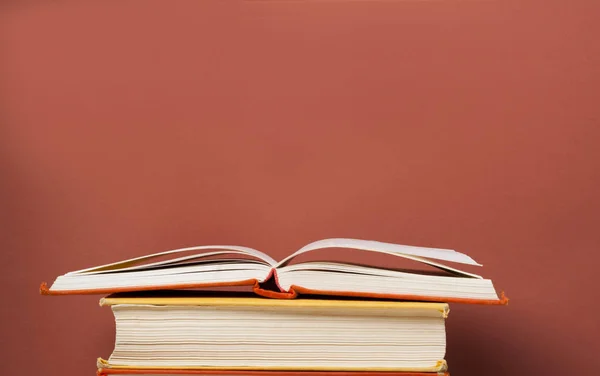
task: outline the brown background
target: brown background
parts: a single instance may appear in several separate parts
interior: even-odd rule
[[[326,237],[344,236],[452,248],[466,252],[486,266],[480,271],[509,293],[509,307],[454,306],[448,323],[449,349],[447,357],[454,376],[478,375],[591,374],[597,367],[598,333],[597,270],[599,244],[600,128],[600,57],[597,1],[314,1],[253,1],[109,2],[93,5],[71,1],[5,3],[0,10],[0,164],[2,275],[2,362],[5,375],[93,375],[96,357],[111,354],[114,329],[110,312],[97,306],[98,297],[45,298],[37,295],[38,283],[74,269],[181,246],[217,243],[244,244],[281,257],[310,241]]]

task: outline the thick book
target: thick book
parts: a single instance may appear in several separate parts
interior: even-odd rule
[[[423,373],[419,372],[365,372],[357,371],[353,372],[337,371],[253,371],[219,370],[164,370],[156,369],[152,370],[136,369],[113,369],[99,368],[96,376],[120,375],[155,376],[172,376],[189,375],[222,376],[451,376],[448,372]]]
[[[108,360],[99,359],[98,366],[106,372],[121,370],[176,370],[281,371],[445,372],[447,368],[445,359],[446,345],[445,319],[450,311],[446,303],[406,302],[371,300],[335,299],[306,299],[280,300],[255,297],[197,297],[188,295],[130,297],[117,295],[101,299],[100,305],[111,307],[116,323],[115,347]]]
[[[444,371],[431,373],[415,372],[370,372],[352,371],[348,372],[344,371],[250,371],[228,370],[191,370],[137,369],[113,369],[99,368],[96,376],[120,375],[155,376],[175,376],[186,375],[241,376],[450,376],[449,372]]]
[[[42,294],[56,295],[73,294],[106,294],[130,291],[188,289],[230,286],[251,286],[256,294],[271,298],[294,298],[299,294],[363,297],[442,302],[456,302],[490,304],[506,304],[508,300],[502,292],[499,296],[491,280],[446,264],[448,263],[481,266],[469,256],[453,250],[410,246],[366,240],[337,238],[317,241],[309,244],[278,262],[265,253],[248,247],[219,245],[182,248],[67,273],[57,278],[50,288],[43,282],[40,290]],[[434,273],[421,270],[409,270],[381,267],[373,265],[334,261],[313,261],[293,262],[297,257],[308,253],[315,254],[324,249],[338,249],[337,256],[345,250],[357,250],[406,259],[439,271]]]

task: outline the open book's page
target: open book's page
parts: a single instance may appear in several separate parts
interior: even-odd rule
[[[223,251],[216,251],[169,259],[155,262],[136,264],[134,266],[122,267],[111,267],[103,269],[99,269],[93,268],[88,271],[67,273],[67,275],[85,275],[104,274],[116,272],[120,273],[127,272],[139,272],[147,270],[152,270],[172,268],[176,267],[183,272],[183,267],[193,265],[199,266],[200,265],[225,265],[235,263],[254,264],[258,264],[271,267],[271,264],[261,259],[249,258],[244,257],[253,257],[243,253]]]
[[[435,248],[417,247],[374,241],[355,239],[336,238],[317,241],[309,244],[279,262],[277,268],[283,268],[293,259],[304,253],[329,248],[340,248],[353,249],[391,255],[401,257],[426,264],[440,269],[470,277],[482,278],[475,274],[465,272],[455,268],[430,260],[431,259],[440,260],[457,263],[480,266],[482,266],[467,255],[452,250]]]
[[[365,274],[377,276],[392,276],[400,274],[405,275],[407,272],[391,269],[387,269],[369,266],[368,265],[346,264],[335,262],[305,262],[297,264],[289,265],[277,269],[280,272],[305,271],[309,270],[318,271],[324,271],[339,272],[359,274]],[[433,262],[423,258],[398,254],[396,256],[412,260],[426,264],[445,271],[457,276],[474,278],[479,279],[484,278],[479,275],[462,271],[439,263]]]
[[[277,262],[267,254],[251,248],[239,246],[216,245],[214,246],[199,246],[183,248],[161,252],[117,262],[80,270],[67,273],[67,275],[80,274],[89,274],[103,272],[137,270],[171,265],[183,262],[189,262],[193,260],[198,260],[205,259],[209,257],[221,256],[225,257],[237,254],[238,255],[252,257],[262,262],[271,266],[275,265]],[[193,252],[195,253],[187,256],[170,258],[166,260],[150,263],[148,262],[169,256],[173,256]]]
[[[411,246],[359,239],[339,238],[332,238],[330,239],[325,239],[313,242],[303,247],[294,253],[282,260],[276,265],[279,267],[284,266],[294,258],[304,253],[320,249],[333,248],[344,248],[360,250],[383,253],[394,255],[405,255],[465,264],[482,266],[467,255],[453,250],[446,249],[434,248]]]

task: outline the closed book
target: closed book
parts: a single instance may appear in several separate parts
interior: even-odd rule
[[[449,372],[420,373],[422,372],[368,372],[322,371],[250,371],[228,370],[166,370],[156,369],[152,370],[148,369],[113,369],[99,368],[97,374],[98,376],[119,375],[156,376],[202,375],[209,376],[213,375],[216,376],[450,376]]]
[[[445,359],[446,345],[445,320],[450,310],[445,303],[407,302],[366,300],[309,299],[280,300],[251,297],[196,297],[191,294],[154,296],[149,295],[141,297],[118,295],[101,299],[100,304],[111,308],[116,320],[116,338],[114,350],[108,360],[99,359],[98,366],[106,372],[144,372],[157,369],[174,372],[183,370],[226,371],[267,371],[286,372],[311,371],[330,372],[334,371],[355,372],[445,372],[447,368]]]

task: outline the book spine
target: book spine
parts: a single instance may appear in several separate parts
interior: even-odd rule
[[[253,289],[254,293],[260,296],[269,298],[280,299],[293,299],[297,297],[297,293],[293,290],[287,291],[283,290],[280,285],[277,274],[277,270],[273,268],[263,283],[256,283]]]

